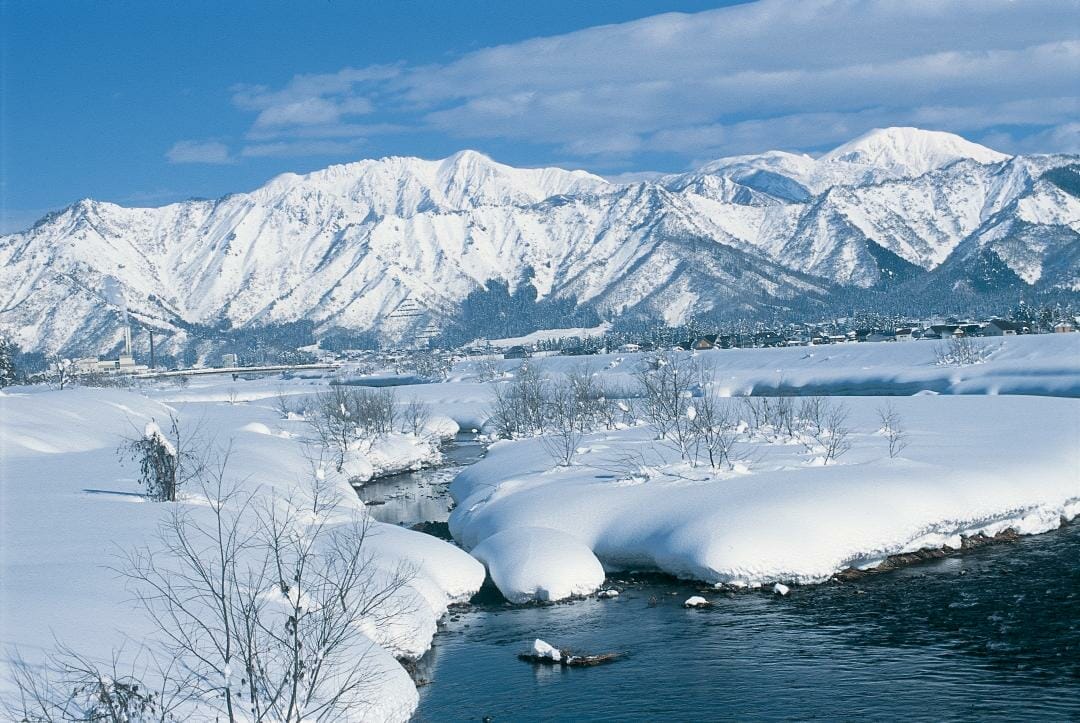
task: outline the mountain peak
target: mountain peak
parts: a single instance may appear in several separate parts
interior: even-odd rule
[[[900,176],[917,176],[963,159],[970,159],[980,163],[993,163],[1006,160],[1009,156],[972,142],[952,133],[924,130],[912,127],[890,127],[874,129],[838,147],[822,156],[818,161],[825,163],[848,163],[882,168]]]

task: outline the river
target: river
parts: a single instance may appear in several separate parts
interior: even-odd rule
[[[609,601],[594,598],[553,605],[512,607],[483,592],[470,607],[451,611],[416,674],[430,683],[422,686],[416,721],[481,720],[545,720],[876,719],[953,720],[1080,719],[1080,523],[1060,530],[845,583],[796,588],[785,598],[763,592],[726,595],[660,576],[611,576],[609,583],[623,592]],[[457,471],[483,453],[475,444],[452,448],[453,467],[399,476],[365,488],[362,497],[387,501],[372,510],[381,520],[399,523],[447,519],[446,485]],[[515,659],[535,637],[581,653],[627,652],[627,658],[604,666],[580,669],[541,668]],[[705,594],[715,605],[701,610],[685,610],[681,603],[693,594]]]

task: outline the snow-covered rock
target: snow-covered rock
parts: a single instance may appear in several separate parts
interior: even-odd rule
[[[701,596],[692,596],[683,603],[683,606],[689,608],[695,608],[708,606],[709,604],[708,600]]]
[[[529,652],[534,656],[538,658],[549,659],[553,661],[558,662],[562,660],[562,655],[560,650],[552,646],[546,642],[540,639],[535,639]]]
[[[776,582],[772,589],[773,593],[782,596],[786,596],[790,592],[790,588],[782,583]]]

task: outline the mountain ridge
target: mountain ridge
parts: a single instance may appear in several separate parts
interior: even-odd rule
[[[19,232],[0,237],[0,322],[27,348],[107,348],[116,342],[115,313],[102,305],[98,292],[107,277],[117,278],[139,323],[181,336],[191,327],[251,326],[309,320],[320,333],[336,328],[375,332],[389,340],[407,339],[421,327],[452,328],[465,298],[494,281],[535,286],[538,299],[564,299],[607,319],[627,313],[677,323],[692,314],[755,314],[767,309],[822,303],[835,289],[882,289],[928,275],[962,285],[967,259],[990,253],[1029,287],[1080,291],[1072,247],[1080,226],[1080,205],[1066,170],[1080,164],[1078,156],[1007,156],[951,134],[901,128],[874,130],[817,158],[778,151],[719,159],[690,172],[632,183],[614,183],[582,170],[514,168],[473,150],[434,160],[397,156],[339,164],[305,174],[282,173],[253,191],[140,209],[84,198]],[[405,303],[419,307],[420,314],[405,320],[394,311]],[[1041,178],[1054,170],[1066,188]]]

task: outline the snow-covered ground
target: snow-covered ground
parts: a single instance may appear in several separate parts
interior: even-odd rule
[[[1012,529],[1029,534],[1051,529],[1080,511],[1080,401],[1080,392],[1080,334],[1063,335],[981,340],[991,351],[983,363],[959,367],[939,365],[934,342],[859,344],[781,349],[716,350],[696,354],[719,396],[776,391],[836,394],[832,402],[850,407],[851,450],[824,466],[820,449],[761,433],[739,439],[732,468],[689,467],[644,424],[585,435],[572,465],[558,468],[540,439],[501,441],[454,482],[451,530],[464,549],[420,533],[376,523],[367,542],[380,569],[413,568],[417,573],[406,590],[409,612],[381,630],[374,629],[362,664],[380,673],[378,693],[363,718],[405,720],[417,704],[415,686],[395,658],[414,658],[425,651],[448,604],[469,598],[482,584],[486,569],[509,600],[552,599],[589,593],[602,586],[604,568],[647,568],[705,581],[749,584],[818,582],[845,566],[871,566],[891,554],[927,547],[957,546],[963,536]],[[118,552],[151,542],[171,505],[144,500],[133,463],[120,461],[116,449],[154,420],[165,429],[170,413],[218,444],[232,443],[229,475],[246,490],[279,497],[301,494],[310,471],[311,429],[297,412],[329,386],[330,375],[246,380],[207,375],[182,386],[166,380],[129,390],[17,388],[0,391],[0,646],[35,661],[59,641],[101,661],[123,643],[130,652],[157,634],[114,571]],[[400,432],[361,453],[361,477],[433,462],[433,438],[489,428],[494,396],[490,365],[471,359],[458,363],[447,382],[399,387],[394,391],[401,410],[413,399],[427,403],[431,415],[420,436]],[[626,389],[644,362],[644,354],[613,354],[591,357],[551,357],[523,362],[557,378],[570,371],[591,369],[607,389]],[[908,446],[891,459],[876,410],[891,401],[906,428]],[[363,516],[363,506],[343,479],[335,480],[350,515]],[[523,361],[498,360],[496,378],[513,379]],[[197,517],[207,513],[202,500],[184,495],[178,504]],[[6,669],[0,673],[0,689],[11,685]]]
[[[718,393],[731,395],[789,393],[801,394],[908,395],[928,390],[943,394],[1029,394],[1080,397],[1080,333],[972,339],[972,345],[986,350],[987,358],[981,363],[959,366],[938,364],[938,352],[948,352],[949,341],[926,341],[837,344],[833,345],[775,348],[717,349],[699,352],[694,356],[711,371]],[[619,353],[584,357],[552,357],[529,361],[552,373],[586,368],[602,374],[612,384],[629,384],[640,363],[643,353]],[[458,378],[468,379],[480,373],[480,363],[467,360],[454,371]],[[498,363],[500,370],[511,371],[520,366],[521,360],[503,360]]]
[[[304,493],[310,474],[311,446],[304,444],[308,426],[300,419],[286,419],[273,407],[282,383],[265,381],[228,383],[206,379],[180,390],[167,387],[137,391],[74,388],[56,392],[42,388],[15,388],[0,394],[0,477],[2,481],[0,643],[8,656],[15,650],[32,662],[60,643],[101,662],[123,645],[127,654],[161,637],[114,571],[120,552],[152,543],[172,504],[145,501],[138,483],[135,464],[122,462],[116,452],[125,437],[138,436],[151,419],[165,427],[172,411],[189,431],[200,426],[203,439],[232,444],[227,475],[246,492],[281,498]],[[483,583],[484,567],[457,547],[428,535],[374,522],[365,544],[378,570],[393,571],[404,565],[414,573],[408,586],[397,594],[405,612],[373,634],[375,644],[357,652],[366,671],[377,676],[379,690],[359,717],[374,720],[405,720],[416,706],[417,694],[410,677],[394,658],[418,658],[429,646],[438,621],[450,603],[468,599]],[[361,519],[364,507],[343,478],[336,480],[345,514]],[[418,446],[407,443],[412,435],[400,435],[385,453],[394,451],[399,464],[413,466]],[[197,517],[207,514],[205,501],[189,494],[176,503]],[[292,398],[319,390],[309,382],[290,382],[285,392]],[[457,428],[449,419],[433,418],[433,425],[451,434]],[[6,666],[0,676],[6,690],[10,682]]]
[[[759,585],[773,581],[816,583],[845,568],[875,566],[889,555],[948,545],[958,549],[962,535],[995,534],[1011,527],[1022,534],[1048,531],[1080,511],[1080,406],[1074,399],[923,395],[891,400],[907,429],[908,446],[892,459],[876,411],[881,398],[853,397],[843,400],[850,406],[851,450],[824,466],[819,452],[784,439],[744,441],[735,449],[735,471],[683,464],[674,448],[654,441],[655,431],[647,425],[586,436],[573,465],[559,468],[537,438],[495,443],[486,458],[461,473],[450,488],[457,504],[449,522],[454,537],[483,560],[508,599],[550,598],[553,590],[580,594],[591,579],[591,592],[603,582],[588,576],[587,548],[606,569],[656,570],[713,583]],[[570,551],[573,564],[565,564],[560,551]]]

